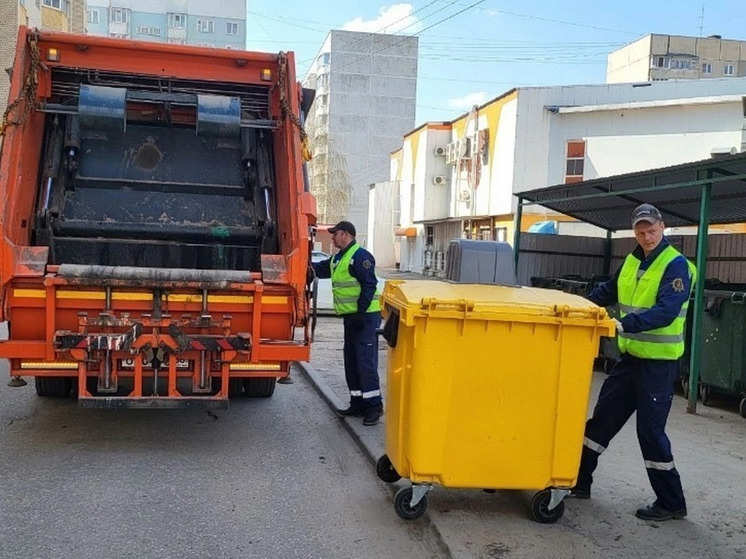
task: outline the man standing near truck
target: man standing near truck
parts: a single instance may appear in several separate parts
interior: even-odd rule
[[[649,480],[656,496],[653,505],[636,510],[636,516],[644,520],[659,521],[684,518],[688,513],[679,474],[675,467],[670,442],[664,430],[673,399],[673,388],[679,374],[679,359],[684,353],[684,323],[692,286],[696,278],[696,268],[664,239],[664,223],[659,210],[650,204],[641,204],[632,213],[632,226],[639,246],[627,256],[622,266],[610,280],[596,287],[587,298],[601,306],[618,304],[621,318],[617,323],[618,343],[621,356],[602,386],[592,418],[587,423],[578,480],[570,496],[582,499],[590,499],[592,478],[599,457],[633,413],[637,411],[637,434]]]
[[[331,258],[313,264],[317,278],[331,278],[334,307],[337,314],[343,317],[344,335],[344,363],[346,380],[350,395],[350,406],[336,411],[342,417],[363,416],[363,425],[370,426],[377,424],[383,412],[378,367],[377,329],[381,321],[380,306],[374,256],[356,243],[356,227],[348,221],[341,221],[327,231],[331,234],[334,246],[341,250]]]

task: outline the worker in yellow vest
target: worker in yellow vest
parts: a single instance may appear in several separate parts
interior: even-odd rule
[[[670,442],[665,432],[665,426],[672,403],[674,385],[679,375],[679,359],[684,353],[685,319],[693,284],[696,279],[696,268],[664,238],[664,223],[660,210],[649,204],[642,204],[633,211],[632,226],[639,246],[627,256],[622,266],[609,281],[596,287],[587,298],[601,306],[618,305],[620,318],[617,322],[618,345],[621,355],[602,386],[592,418],[587,421],[578,481],[569,496],[584,499],[590,498],[592,478],[599,457],[633,413],[637,412],[637,434],[649,480],[656,496],[654,504],[636,510],[636,516],[644,520],[661,521],[686,517],[687,509],[679,474],[675,467]]]
[[[336,411],[342,417],[363,417],[363,425],[370,426],[377,424],[383,413],[383,409],[378,371],[378,354],[377,331],[381,321],[380,306],[374,256],[356,243],[356,227],[348,221],[341,221],[329,229],[335,247],[341,250],[331,258],[314,264],[314,270],[317,278],[331,278],[333,300],[335,312],[343,318],[344,334],[344,345],[343,354],[346,380],[350,395],[350,406]]]

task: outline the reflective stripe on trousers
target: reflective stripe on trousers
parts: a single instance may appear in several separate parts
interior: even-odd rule
[[[586,436],[584,439],[584,445],[591,450],[601,455],[607,448],[593,441]]]
[[[649,469],[665,471],[674,470],[675,466],[673,461],[667,462],[658,462],[646,460],[644,462],[646,468]]]

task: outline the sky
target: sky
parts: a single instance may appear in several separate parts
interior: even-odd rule
[[[746,3],[739,0],[629,0],[559,1],[553,0],[428,0],[404,2],[384,2],[372,0],[319,0],[315,2],[292,0],[248,0],[247,27],[247,49],[269,52],[295,51],[298,78],[302,80],[330,29],[391,33],[398,35],[417,35],[419,39],[416,127],[428,121],[450,121],[465,113],[475,104],[481,104],[515,87],[604,83],[607,54],[650,33],[696,36],[720,35],[726,39],[746,40]]]

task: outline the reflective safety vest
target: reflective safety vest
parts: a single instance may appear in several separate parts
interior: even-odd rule
[[[617,281],[618,299],[621,317],[651,308],[656,304],[657,294],[666,268],[673,260],[681,255],[676,249],[669,245],[658,255],[649,268],[643,271],[639,270],[641,261],[630,254],[626,258]],[[624,332],[618,332],[618,344],[620,351],[639,358],[669,360],[676,360],[684,354],[684,327],[689,301],[688,297],[678,315],[670,325],[635,334]],[[687,260],[691,285],[696,281],[696,267]]]
[[[335,311],[338,315],[343,315],[358,313],[358,300],[361,293],[361,284],[350,273],[350,263],[354,255],[361,247],[357,244],[344,253],[338,262],[331,261],[331,276],[333,300]],[[376,312],[380,311],[379,293],[377,288],[374,296],[366,312]]]

